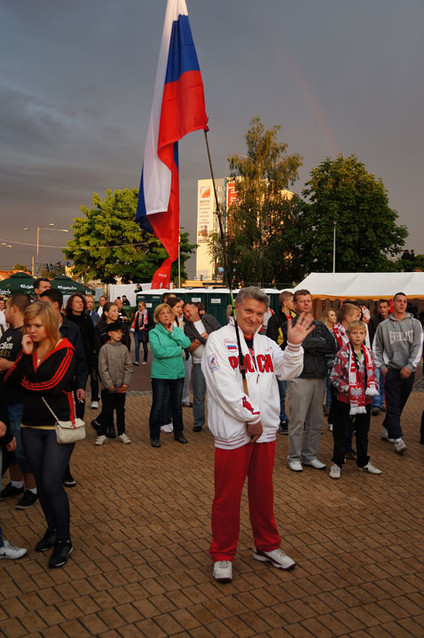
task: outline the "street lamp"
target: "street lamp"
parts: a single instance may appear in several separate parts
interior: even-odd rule
[[[47,230],[59,232],[64,232],[68,233],[69,231],[68,229],[58,228],[53,228],[54,224],[53,222],[46,226],[26,227],[25,226],[24,231],[36,230],[36,266],[38,272],[39,266],[39,240],[40,230]],[[32,264],[32,275],[35,275],[34,261]]]
[[[181,286],[181,236],[181,231],[184,230],[184,227],[179,227],[178,244],[178,287],[180,290]]]

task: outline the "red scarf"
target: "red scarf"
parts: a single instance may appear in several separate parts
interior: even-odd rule
[[[339,349],[341,348],[348,343],[349,343],[349,338],[347,334],[346,330],[341,323],[338,323],[333,326],[333,332],[335,336],[337,344]]]
[[[371,353],[368,347],[362,344],[361,349],[363,353],[366,372],[366,388],[363,377],[360,373],[357,358],[351,344],[349,342],[349,361],[348,368],[349,388],[350,410],[350,415],[366,413],[365,402],[365,396],[378,396],[378,387],[376,379],[375,370]]]

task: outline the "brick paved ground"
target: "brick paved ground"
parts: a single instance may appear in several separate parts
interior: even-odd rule
[[[19,561],[1,561],[0,635],[9,638],[21,636],[66,637],[100,636],[107,638],[140,636],[245,637],[344,637],[424,637],[423,573],[424,485],[424,446],[418,444],[418,429],[424,402],[424,393],[413,393],[403,415],[405,438],[409,447],[405,456],[396,456],[391,445],[379,439],[380,416],[373,419],[370,441],[371,460],[385,472],[381,477],[360,474],[349,461],[340,481],[332,481],[326,473],[307,468],[299,475],[286,468],[287,437],[278,436],[275,474],[277,518],[285,549],[299,564],[293,572],[285,573],[253,560],[251,553],[252,544],[244,496],[241,535],[232,584],[220,585],[212,582],[208,546],[210,538],[210,510],[213,491],[213,444],[208,432],[193,434],[191,409],[184,409],[188,446],[175,443],[171,435],[163,435],[162,449],[151,449],[146,428],[151,397],[142,394],[128,397],[127,430],[134,443],[128,447],[114,440],[99,448],[94,446],[94,432],[89,430],[88,439],[77,446],[71,465],[79,485],[70,491],[74,553],[65,569],[47,570],[47,555],[38,555],[32,548],[45,529],[38,505],[27,511],[16,511],[14,501],[0,502],[0,517],[5,534],[14,543],[31,548],[28,556]],[[328,463],[331,453],[331,433],[324,430],[320,457]]]

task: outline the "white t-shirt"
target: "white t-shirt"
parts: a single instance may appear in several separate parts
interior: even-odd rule
[[[2,310],[0,310],[0,335],[1,335],[6,331],[7,327],[7,325],[4,311]]]
[[[194,351],[191,352],[193,359],[193,363],[201,363],[202,361],[203,352],[205,347],[202,343],[201,345],[197,347]],[[202,321],[200,320],[193,323],[194,326],[200,334],[205,333],[207,332],[205,327]]]

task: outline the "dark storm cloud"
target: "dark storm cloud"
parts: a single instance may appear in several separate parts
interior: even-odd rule
[[[305,164],[295,190],[300,191],[311,169],[328,155],[356,153],[370,172],[382,177],[392,204],[410,231],[409,247],[423,252],[424,234],[421,218],[421,198],[424,94],[422,84],[424,3],[417,0],[354,0],[261,0],[243,0],[233,4],[223,0],[187,0],[191,24],[205,86],[206,106],[210,121],[210,144],[217,177],[227,174],[226,157],[245,152],[244,138],[251,116],[260,115],[267,127],[282,124],[280,140],[288,142],[290,151],[303,154]],[[94,191],[104,196],[106,189],[138,186],[166,0],[74,0],[62,3],[51,0],[0,1],[0,131],[0,196],[1,232],[16,240],[28,241],[24,226],[54,222],[58,226],[69,227],[81,204],[89,205]],[[182,225],[194,234],[196,212],[196,179],[209,176],[202,133],[194,133],[180,144]],[[15,261],[28,260],[31,250],[14,249]],[[56,243],[60,234],[45,232],[46,243]],[[0,248],[0,268],[6,265]]]

